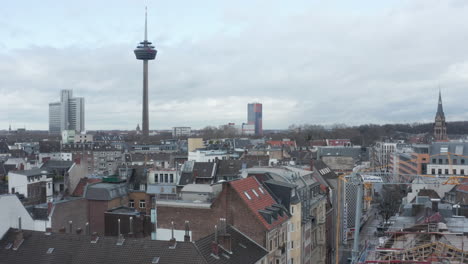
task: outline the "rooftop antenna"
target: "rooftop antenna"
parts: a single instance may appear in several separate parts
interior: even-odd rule
[[[147,39],[147,6],[145,6],[145,27],[144,40],[146,43]]]

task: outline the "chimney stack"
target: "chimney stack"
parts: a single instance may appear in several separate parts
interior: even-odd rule
[[[128,235],[131,236],[132,236],[134,232],[133,231],[133,217],[130,217],[129,220],[129,231]]]
[[[217,256],[215,257],[220,257],[218,256],[219,254],[218,236],[218,230],[217,225],[215,225],[215,229],[214,240],[212,243],[212,255]]]
[[[185,221],[185,231],[184,242],[190,242],[191,240],[189,226],[189,221]]]
[[[21,217],[18,217],[18,229],[15,234],[15,239],[13,243],[13,250],[17,250],[23,242],[24,241],[22,228]]]
[[[119,217],[118,222],[118,236],[117,245],[121,245],[119,246],[123,245],[123,244],[125,240],[123,237],[123,235],[121,233],[121,221]]]
[[[175,222],[171,221],[171,235],[170,244],[170,248],[175,248],[176,246],[176,240],[174,236],[174,223]]]
[[[90,235],[89,228],[89,223],[87,222],[86,221],[85,228],[86,235]]]
[[[71,220],[67,223],[69,223],[69,230],[70,234],[73,233],[72,225],[72,221]]]
[[[231,235],[227,233],[227,228],[226,219],[224,218],[220,218],[221,233],[220,233],[218,238],[216,239],[219,241],[219,245],[224,249],[227,251],[231,252]]]
[[[81,228],[77,228],[76,230],[76,234],[78,234],[78,235],[82,233],[82,229]]]

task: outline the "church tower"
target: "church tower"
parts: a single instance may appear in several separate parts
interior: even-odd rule
[[[438,106],[435,118],[434,129],[434,137],[436,141],[444,141],[448,140],[447,135],[447,130],[446,126],[445,117],[443,110],[441,95],[441,93],[439,90],[439,95]]]

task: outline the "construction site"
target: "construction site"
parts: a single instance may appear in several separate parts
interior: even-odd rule
[[[468,177],[456,173],[456,167],[451,162],[453,157],[462,158],[468,158],[460,154],[447,152],[434,155],[434,159],[444,155],[450,166],[449,172],[454,174],[404,174],[379,167],[359,168],[349,175],[341,175],[338,184],[338,199],[345,208],[338,209],[338,219],[336,227],[337,243],[338,251],[336,259],[343,263],[343,257],[337,257],[344,252],[351,252],[351,256],[346,260],[350,263],[422,263],[468,263],[467,253],[468,249],[464,245],[468,235],[468,219],[460,214],[462,206],[453,202],[454,190],[468,193]],[[391,215],[383,215],[387,209],[396,205]],[[372,224],[367,223],[371,210],[373,218],[377,219]],[[375,230],[372,232],[366,231],[362,228]],[[410,163],[414,160],[408,160],[401,163]]]

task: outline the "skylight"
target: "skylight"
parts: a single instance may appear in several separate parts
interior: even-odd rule
[[[247,191],[244,191],[245,196],[250,200],[251,200],[251,198],[249,194],[248,195]]]
[[[48,254],[52,254],[52,253],[54,250],[54,248],[49,248],[46,253]]]
[[[261,187],[259,187],[260,192],[263,194],[265,194],[265,193]]]
[[[256,189],[252,189],[252,192],[258,197],[259,197],[258,193],[254,190]]]
[[[158,264],[160,259],[160,257],[154,257],[152,261],[152,264]]]

